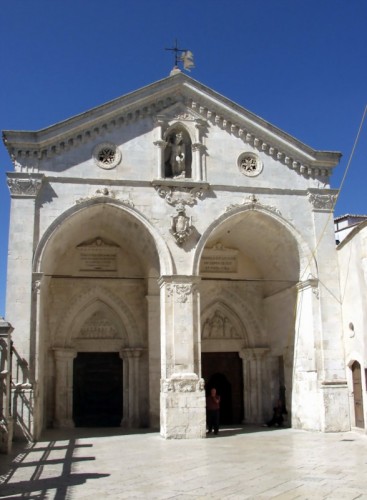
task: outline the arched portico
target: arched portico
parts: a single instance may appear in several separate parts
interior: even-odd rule
[[[202,356],[207,352],[237,353],[242,362],[244,422],[264,423],[271,415],[273,406],[279,397],[283,399],[288,411],[288,419],[298,426],[311,427],[308,422],[320,419],[302,405],[308,380],[308,396],[312,401],[311,408],[317,407],[318,389],[316,379],[310,383],[310,372],[317,374],[317,358],[315,351],[319,326],[316,268],[314,257],[301,236],[276,210],[252,202],[233,208],[210,225],[199,242],[194,261],[194,270],[201,276],[200,291],[201,296]],[[224,324],[218,339],[208,339],[208,324],[215,328],[215,320]],[[237,326],[226,329],[225,324],[234,324],[233,315],[238,319]],[[216,302],[225,302],[225,308],[215,307]]]
[[[70,426],[76,424],[73,415],[73,392],[75,388],[75,376],[74,369],[79,353],[83,354],[87,372],[93,377],[98,375],[98,361],[91,362],[94,353],[117,354],[121,361],[122,412],[121,425],[134,426],[158,425],[159,420],[160,332],[159,317],[156,313],[156,307],[159,303],[158,278],[162,268],[171,272],[171,260],[164,242],[151,225],[131,206],[104,197],[87,201],[68,210],[55,220],[45,232],[35,252],[34,275],[41,282],[34,300],[33,334],[35,355],[39,360],[38,371],[39,389],[38,408],[40,417],[37,425],[38,433],[46,425]]]

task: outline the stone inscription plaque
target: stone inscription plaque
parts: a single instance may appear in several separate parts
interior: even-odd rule
[[[117,271],[117,262],[118,248],[119,247],[105,244],[103,240],[97,239],[92,244],[86,245],[82,245],[78,247],[79,255],[79,271],[109,272],[113,272]]]
[[[214,249],[205,250],[202,257],[201,262],[200,271],[203,273],[236,273],[238,266],[238,250],[223,249],[225,248],[218,249],[212,248]]]

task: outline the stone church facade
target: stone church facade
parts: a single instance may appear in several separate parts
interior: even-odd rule
[[[36,132],[4,131],[4,139],[15,168],[8,175],[11,203],[6,318],[14,327],[13,376],[16,425],[15,432],[35,439],[47,426],[62,427],[98,425],[159,428],[164,438],[198,438],[206,435],[205,392],[214,385],[221,394],[223,423],[262,423],[271,416],[273,404],[280,396],[287,408],[289,424],[295,428],[324,431],[345,431],[351,426],[344,354],[338,263],[332,217],[337,191],[330,189],[329,179],[341,155],[334,152],[316,151],[176,69],[167,78],[53,126]]]

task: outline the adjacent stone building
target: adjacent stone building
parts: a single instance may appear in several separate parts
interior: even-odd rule
[[[16,433],[35,438],[47,426],[65,427],[102,425],[159,428],[164,438],[196,438],[205,436],[205,390],[215,386],[222,397],[222,421],[229,424],[262,423],[271,415],[274,403],[280,396],[288,410],[288,423],[296,428],[329,431],[347,431],[351,425],[344,352],[338,264],[333,225],[333,208],[337,193],[330,188],[330,177],[341,156],[336,152],[316,151],[176,69],[169,77],[65,121],[36,132],[4,131],[4,139],[15,168],[8,176],[11,205],[6,318],[14,328],[13,378],[15,390]]]

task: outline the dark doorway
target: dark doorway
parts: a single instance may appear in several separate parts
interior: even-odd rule
[[[73,391],[73,416],[74,422],[77,427],[112,427],[120,425],[122,417],[122,361],[118,353],[95,353],[79,353],[74,360]]]
[[[361,379],[361,368],[359,362],[355,361],[352,366],[353,386],[354,401],[355,417],[355,425],[360,428],[364,428],[364,422],[363,399],[363,395]]]
[[[205,381],[205,385],[207,396],[210,392],[210,388],[216,387],[217,393],[221,396],[220,415],[220,424],[238,424],[242,423],[244,417],[243,406],[243,384],[242,361],[237,352],[226,352],[222,353],[202,353],[202,375]]]

